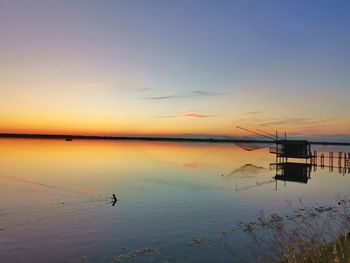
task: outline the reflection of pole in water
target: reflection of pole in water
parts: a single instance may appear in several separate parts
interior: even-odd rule
[[[350,173],[350,153],[340,152],[335,156],[335,153],[331,152],[328,153],[328,155],[321,153],[318,158],[317,152],[315,149],[311,158],[311,164],[313,165],[313,169],[314,173],[317,169],[317,166],[320,166],[323,170],[323,168],[328,167],[329,168],[329,172],[333,172],[334,168],[339,170],[337,171],[342,174],[349,173]],[[338,159],[338,161],[337,165],[334,165],[334,159]],[[325,159],[327,159],[328,157],[328,165],[325,164]],[[319,161],[320,163],[317,162]]]
[[[324,166],[324,155],[322,152],[321,157],[321,167],[323,170]]]
[[[317,166],[317,152],[318,151],[314,150],[313,153],[311,160],[312,164],[315,166]]]
[[[350,158],[349,153],[348,154],[344,153],[344,167],[347,168],[345,167],[349,166],[349,156]]]
[[[329,152],[329,171],[332,172],[333,172],[333,152]]]
[[[275,177],[275,189],[277,192],[277,179]],[[277,170],[277,169],[276,168],[276,170]]]

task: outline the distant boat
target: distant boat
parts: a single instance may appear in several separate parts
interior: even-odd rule
[[[65,138],[65,141],[72,141],[74,139],[70,138]]]

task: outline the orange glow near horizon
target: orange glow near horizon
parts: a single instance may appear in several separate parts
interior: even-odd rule
[[[16,122],[12,120],[12,125],[5,125],[3,120],[0,125],[0,133],[29,134],[60,134],[83,135],[110,136],[167,136],[179,136],[189,134],[189,135],[236,136],[244,137],[245,136],[252,136],[253,134],[236,129],[234,125],[213,125],[210,129],[206,129],[206,125],[202,124],[201,126],[194,127],[190,124],[184,123],[178,126],[178,122],[171,124],[151,124],[148,126],[144,123],[140,124],[123,122],[119,124],[112,125],[107,122],[81,121],[64,121],[50,120],[36,120],[32,123]],[[280,132],[280,136],[284,135],[285,130],[289,136],[295,134],[304,136],[321,135],[329,135],[342,133],[342,130],[345,134],[348,128],[346,123],[333,123],[333,125],[317,128],[300,127],[293,125],[280,125],[272,127],[265,127],[255,126],[251,124],[243,127],[253,130],[257,128],[273,133],[276,129]],[[195,124],[196,120],[192,122]]]
[[[137,163],[141,166],[148,166],[152,167],[152,163],[140,163],[145,159],[151,159],[185,168],[189,168],[207,167],[212,165],[230,167],[243,165],[249,163],[253,160],[269,159],[273,158],[267,150],[246,151],[232,144],[211,144],[189,143],[165,142],[120,141],[113,141],[75,140],[72,142],[62,142],[61,140],[49,139],[34,140],[16,139],[0,139],[2,149],[1,160],[9,165],[9,167],[16,167],[14,162],[12,166],[7,159],[17,162],[22,156],[26,156],[26,165],[37,165],[41,162],[41,166],[47,165],[47,169],[53,171],[52,165],[60,166],[59,159],[72,160],[78,159],[78,163],[86,163],[99,165],[103,162],[112,162],[113,159],[127,167]],[[51,160],[47,162],[43,162],[44,159]]]
[[[349,64],[347,16],[339,13],[330,20],[323,19],[336,4],[326,8],[326,12],[312,18],[291,12],[302,7],[287,9],[283,4],[277,12],[283,18],[277,24],[274,14],[262,13],[260,6],[242,7],[236,3],[225,3],[227,8],[213,3],[199,4],[193,2],[184,4],[192,7],[186,8],[175,1],[164,4],[155,9],[146,1],[138,4],[137,9],[132,2],[122,3],[115,1],[108,3],[75,4],[70,1],[21,3],[5,1],[0,10],[1,34],[4,40],[0,42],[1,61],[0,98],[0,133],[76,134],[81,135],[161,135],[252,136],[235,129],[236,125],[252,129],[262,129],[269,132],[280,131],[295,137],[316,137],[350,141],[349,77],[347,65]],[[236,12],[236,21],[232,22],[232,12]],[[208,17],[216,23],[207,25]]]

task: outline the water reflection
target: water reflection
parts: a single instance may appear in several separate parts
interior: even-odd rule
[[[325,165],[325,154],[323,152],[320,157],[320,165],[317,161],[317,157],[315,154],[312,158],[310,163],[306,158],[306,163],[298,162],[289,162],[284,159],[277,163],[270,163],[270,170],[275,169],[275,174],[274,179],[276,179],[276,190],[277,188],[277,181],[291,182],[302,183],[307,184],[311,176],[311,172],[316,173],[319,167],[320,169],[328,168],[330,173],[332,173],[334,169],[337,169],[339,174],[345,175],[346,173],[350,174],[349,156],[345,155],[344,160],[344,165],[342,165],[341,157],[339,157],[338,166],[334,165],[333,158],[333,152],[331,152],[326,158],[328,158],[329,165]]]
[[[286,181],[290,182],[305,183],[306,184],[311,177],[311,164],[303,163],[293,163],[289,162],[287,163],[283,163],[275,164],[276,170],[276,174],[274,178],[277,180]]]
[[[265,169],[264,167],[254,165],[249,163],[250,164],[246,164],[240,167],[235,169],[226,176],[227,179],[234,178],[244,178],[255,177]]]
[[[54,140],[7,140],[0,140],[0,186],[0,262],[111,262],[116,258],[122,262],[148,261],[199,262],[232,261],[232,250],[236,254],[244,253],[246,244],[243,235],[233,230],[236,222],[249,220],[255,217],[255,212],[262,209],[268,213],[283,213],[287,211],[286,201],[304,199],[310,203],[329,202],[335,195],[349,193],[350,175],[338,176],[337,170],[307,168],[307,184],[293,184],[301,178],[305,181],[305,171],[285,166],[279,167],[279,173],[288,184],[275,191],[276,167],[270,171],[269,166],[275,159],[265,148],[248,151],[229,144],[192,144],[188,143],[83,141],[75,140],[69,142]],[[319,148],[319,153],[330,150]],[[128,259],[128,253],[136,256]],[[344,152],[349,150],[339,149]]]

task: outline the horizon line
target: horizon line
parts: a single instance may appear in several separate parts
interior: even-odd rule
[[[246,139],[238,139],[233,136],[224,136],[228,138],[201,138],[179,137],[172,137],[168,135],[163,137],[159,136],[150,136],[140,135],[132,136],[128,135],[120,136],[89,135],[60,134],[49,134],[27,133],[0,133],[0,138],[7,138],[30,139],[65,139],[96,140],[128,140],[151,141],[186,142],[196,142],[219,143],[238,143],[242,142],[247,143],[261,143],[272,144],[276,142],[275,140],[268,140]],[[310,144],[319,145],[339,145],[350,146],[350,142],[342,142],[320,141],[309,141]]]

